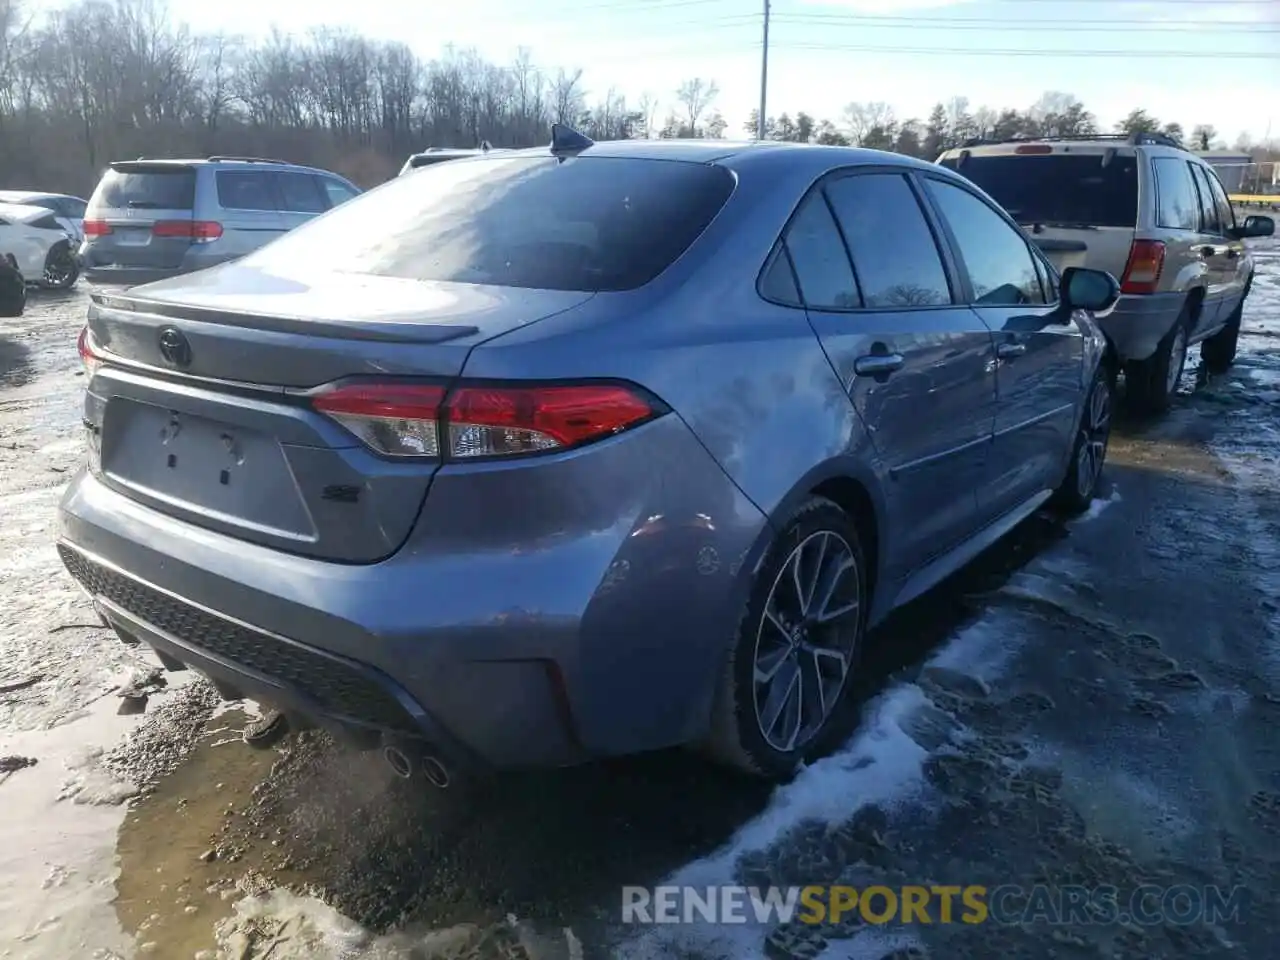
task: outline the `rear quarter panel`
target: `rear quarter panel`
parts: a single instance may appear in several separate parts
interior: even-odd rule
[[[766,303],[755,290],[758,273],[802,192],[827,168],[741,164],[735,197],[691,250],[657,280],[640,291],[599,295],[577,310],[533,324],[476,348],[463,373],[475,377],[616,377],[636,382],[655,392],[681,417],[741,490],[766,514],[775,517],[784,510],[799,481],[813,470],[855,454],[873,462],[868,436],[802,311]]]

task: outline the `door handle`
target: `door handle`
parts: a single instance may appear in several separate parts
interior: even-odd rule
[[[1019,343],[1006,342],[998,345],[996,349],[997,357],[1001,359],[1009,359],[1024,355],[1027,349],[1025,344]]]
[[[886,376],[902,368],[905,362],[904,357],[899,354],[871,354],[860,357],[855,360],[854,371],[857,376]]]

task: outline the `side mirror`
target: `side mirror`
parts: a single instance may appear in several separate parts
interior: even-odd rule
[[[1237,239],[1263,238],[1273,236],[1275,229],[1275,223],[1273,218],[1262,215],[1248,215],[1240,225],[1233,231]]]
[[[1105,314],[1111,311],[1119,300],[1121,291],[1119,282],[1108,272],[1080,267],[1068,267],[1063,271],[1061,281],[1061,299],[1066,308],[1085,310],[1098,314]]]

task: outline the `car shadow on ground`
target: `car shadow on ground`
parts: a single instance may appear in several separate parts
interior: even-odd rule
[[[34,375],[29,348],[21,342],[13,339],[0,330],[0,387],[18,387],[30,382]]]

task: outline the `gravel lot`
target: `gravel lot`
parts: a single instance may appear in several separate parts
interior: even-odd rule
[[[1069,527],[1044,516],[878,631],[863,681],[865,721],[849,746],[774,793],[720,773],[679,752],[440,793],[392,779],[378,758],[346,754],[312,733],[261,754],[237,740],[251,705],[221,705],[205,683],[184,673],[158,677],[155,662],[106,632],[58,563],[51,544],[56,497],[80,459],[78,333],[85,294],[34,294],[25,317],[0,324],[0,759],[0,916],[2,958],[396,958],[941,957],[1261,957],[1273,953],[1280,907],[1280,496],[1280,240],[1257,245],[1259,268],[1236,369],[1208,383],[1189,370],[1175,411],[1158,424],[1126,423],[1113,440],[1104,499]],[[622,884],[784,884],[1112,884],[1125,892],[1146,883],[1244,889],[1240,924],[947,925],[832,928],[686,925],[625,929],[617,924]]]

